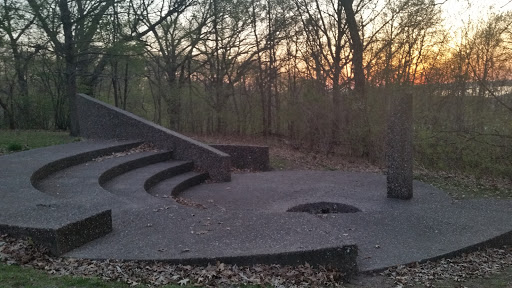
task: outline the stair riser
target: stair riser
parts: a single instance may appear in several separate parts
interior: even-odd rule
[[[167,169],[157,173],[146,180],[144,184],[144,188],[150,195],[151,193],[151,189],[159,183],[165,180],[184,173],[192,171],[194,169],[194,165],[193,162],[188,162],[177,166],[171,167]]]
[[[179,196],[179,194],[187,189],[200,184],[207,180],[209,177],[207,173],[204,173],[197,175],[187,179],[178,184],[172,189],[171,196],[175,198]]]
[[[101,174],[98,180],[100,185],[102,186],[109,181],[123,174],[136,169],[141,168],[148,165],[155,164],[161,162],[167,161],[172,159],[172,152],[164,152],[126,162],[114,167],[113,167]]]

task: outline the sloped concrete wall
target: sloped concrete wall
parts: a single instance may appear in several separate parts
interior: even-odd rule
[[[119,139],[140,140],[153,143],[158,148],[173,151],[173,158],[180,160],[192,160],[198,168],[208,172],[211,179],[215,181],[223,182],[231,180],[230,167],[230,156],[212,147],[170,130],[155,124],[147,120],[128,112],[105,103],[83,94],[78,94],[77,101],[80,132],[81,137],[92,139]]]

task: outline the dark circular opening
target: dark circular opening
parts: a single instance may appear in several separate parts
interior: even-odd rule
[[[326,202],[318,202],[316,203],[310,203],[298,205],[291,208],[286,211],[289,212],[303,212],[313,214],[321,214],[342,213],[353,213],[360,212],[361,210],[353,206],[345,204],[340,203]]]

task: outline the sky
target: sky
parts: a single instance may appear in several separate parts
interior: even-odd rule
[[[453,31],[459,29],[470,19],[475,21],[489,14],[491,7],[495,11],[508,11],[512,10],[512,0],[446,0],[442,6],[443,8],[443,17],[449,29]],[[441,3],[445,0],[438,0],[436,1]]]

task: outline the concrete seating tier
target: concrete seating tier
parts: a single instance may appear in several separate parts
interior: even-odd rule
[[[231,182],[201,184],[208,175],[194,170],[193,162],[173,159],[170,151],[142,151],[112,158],[112,153],[125,151],[140,144],[136,141],[85,141],[23,152],[0,157],[0,232],[22,237],[27,236],[45,245],[56,255],[96,259],[156,260],[187,264],[205,264],[220,261],[242,265],[255,263],[300,264],[305,263],[338,267],[349,275],[359,271],[377,271],[390,266],[450,256],[487,246],[496,246],[512,243],[512,201],[503,199],[453,200],[445,193],[421,182],[414,182],[415,198],[407,201],[386,198],[385,175],[329,171],[292,171],[234,174]],[[290,211],[311,202],[318,214]],[[353,207],[358,209],[334,209],[329,207]],[[65,164],[67,158],[73,165]]]
[[[346,271],[348,275],[355,273],[357,249],[350,239],[343,240],[322,236],[329,227],[318,227],[314,218],[304,215],[297,217],[288,213],[281,215],[245,213],[241,215],[230,215],[222,211],[209,210],[196,203],[181,198],[182,192],[207,180],[209,174],[196,171],[192,161],[174,160],[170,151],[148,151],[126,152],[142,143],[135,141],[113,141],[95,140],[32,150],[2,157],[0,164],[1,195],[7,200],[1,204],[0,232],[18,236],[27,236],[48,247],[53,254],[73,257],[126,259],[133,260],[158,260],[186,264],[205,264],[220,261],[239,264],[274,263],[295,265],[305,263],[335,266]],[[24,189],[20,195],[16,192],[21,185]],[[289,223],[286,228],[282,228],[283,223]]]
[[[64,149],[60,146],[41,149],[36,149],[12,155],[3,156],[0,165],[0,193],[2,197],[2,207],[0,215],[0,233],[5,233],[15,236],[26,236],[47,246],[51,252],[58,255],[69,251],[92,240],[105,235],[112,230],[111,210],[107,208],[95,207],[88,207],[82,203],[71,202],[65,203],[58,201],[51,195],[45,194],[36,189],[41,181],[54,173],[75,165],[89,161],[95,158],[126,150],[138,146],[140,142],[87,142],[70,144]]]

